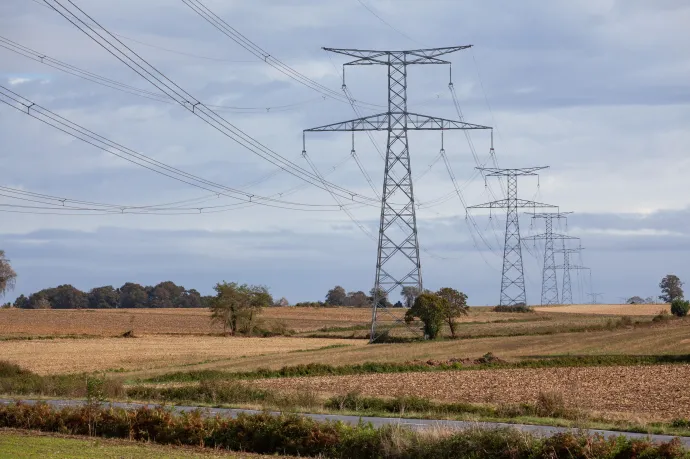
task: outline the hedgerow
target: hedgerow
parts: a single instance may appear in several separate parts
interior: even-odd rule
[[[0,406],[0,428],[16,428],[75,435],[86,435],[179,445],[188,445],[265,454],[281,454],[311,457],[346,458],[410,458],[433,459],[458,458],[499,458],[534,459],[562,457],[575,458],[690,458],[690,454],[683,448],[678,440],[657,444],[645,439],[629,439],[623,436],[607,438],[582,434],[564,433],[543,439],[512,429],[471,429],[460,431],[413,431],[400,426],[388,426],[377,429],[368,424],[351,425],[335,422],[318,422],[312,419],[295,415],[274,416],[264,413],[253,415],[240,414],[237,418],[207,417],[200,411],[178,414],[161,407],[130,410],[111,408],[73,407],[57,410],[45,404],[17,404]]]

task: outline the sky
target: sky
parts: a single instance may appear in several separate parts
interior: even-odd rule
[[[495,155],[501,167],[549,166],[539,176],[519,179],[519,197],[556,205],[571,216],[555,226],[558,231],[580,239],[584,251],[572,261],[591,269],[572,272],[574,301],[588,302],[587,293],[601,293],[599,301],[615,303],[633,295],[658,296],[660,279],[669,272],[688,280],[690,198],[686,191],[690,165],[690,47],[690,4],[681,0],[484,1],[344,0],[238,1],[204,0],[205,5],[253,42],[301,74],[339,94],[345,57],[325,52],[322,47],[399,50],[472,44],[472,48],[451,54],[453,84],[466,122],[494,127]],[[3,301],[65,283],[84,290],[131,281],[151,286],[166,279],[209,295],[215,283],[225,280],[267,285],[273,295],[293,302],[321,300],[332,286],[368,291],[374,283],[377,246],[366,233],[378,233],[380,208],[350,204],[348,216],[325,189],[306,184],[218,132],[179,105],[133,95],[75,77],[0,47],[0,85],[106,138],[183,171],[262,197],[292,190],[285,200],[310,205],[296,210],[254,205],[220,208],[238,201],[157,174],[78,140],[1,103],[2,170],[0,186],[74,200],[130,206],[147,206],[184,201],[189,211],[112,214],[68,209],[17,199],[17,193],[0,193],[0,244],[18,274],[17,285]],[[302,155],[302,130],[358,117],[347,101],[332,99],[292,80],[226,37],[179,0],[121,1],[74,0],[76,4],[176,84],[207,104],[244,109],[217,109],[228,122],[304,169],[311,170]],[[424,288],[453,287],[466,293],[472,306],[499,303],[505,213],[470,210],[477,226],[470,224],[443,161],[436,161],[442,144],[439,132],[410,132],[409,141],[419,232]],[[76,67],[143,90],[159,91],[39,0],[7,0],[0,3],[0,36]],[[316,168],[332,183],[372,200],[376,196],[351,154],[352,136],[343,133],[308,133],[305,147]],[[409,111],[458,120],[448,86],[447,66],[411,66],[408,77]],[[462,131],[446,132],[443,144],[467,205],[503,197],[500,179],[479,177],[468,139]],[[384,66],[348,67],[345,82],[364,114],[373,114],[387,103],[387,78]],[[355,135],[355,151],[379,192],[385,164],[373,144],[385,152],[385,133]],[[543,245],[526,242],[523,252],[528,304],[540,303]],[[469,132],[480,165],[489,165],[490,131]],[[543,221],[531,219],[526,208],[520,219],[522,236],[543,233]]]

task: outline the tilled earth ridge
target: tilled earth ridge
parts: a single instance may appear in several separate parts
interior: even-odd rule
[[[502,403],[534,402],[540,392],[553,392],[563,394],[567,404],[573,407],[592,411],[616,413],[634,413],[662,420],[690,417],[690,365],[672,365],[591,367],[562,368],[469,370],[425,373],[373,374],[363,375],[288,378],[253,381],[258,387],[281,390],[309,390],[324,394],[343,394],[353,391],[359,392],[363,395],[388,397],[414,395],[445,402]]]

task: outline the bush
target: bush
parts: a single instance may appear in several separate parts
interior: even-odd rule
[[[667,321],[671,318],[669,312],[665,309],[661,309],[657,315],[651,320],[655,323]]]
[[[690,301],[684,300],[681,298],[677,298],[672,301],[671,306],[671,313],[678,317],[683,317],[687,316],[687,315],[690,310]]]
[[[522,303],[517,304],[509,306],[505,305],[499,305],[494,307],[493,310],[494,312],[515,313],[529,313],[533,312],[533,309]]]

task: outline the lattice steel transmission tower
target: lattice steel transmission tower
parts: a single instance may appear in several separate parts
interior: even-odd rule
[[[562,241],[564,245],[566,240],[579,240],[579,238],[558,233],[549,232],[547,226],[547,232],[540,234],[530,236],[523,238],[524,242],[532,241],[536,244],[536,240],[543,240],[545,243],[545,247],[550,243],[551,247],[550,252],[550,256],[551,260],[548,261],[549,274],[553,272],[553,280],[549,279],[549,288],[556,288],[555,285],[557,285],[556,274],[556,269],[563,269],[563,265],[556,265],[554,253],[562,251],[553,249],[554,241]],[[556,294],[555,303],[544,303],[544,295],[542,298],[542,304],[559,304],[558,297]],[[547,270],[547,254],[545,248],[545,271]],[[547,287],[542,284],[542,296]],[[550,294],[547,298],[551,298]]]
[[[501,286],[500,305],[506,305],[527,304],[524,275],[520,231],[519,226],[519,208],[556,208],[557,206],[519,199],[518,195],[517,178],[521,176],[538,176],[537,171],[547,168],[547,167],[538,167],[515,169],[476,168],[483,171],[485,177],[507,177],[507,198],[469,207],[471,209],[490,209],[505,208],[507,211]]]
[[[407,130],[444,130],[491,129],[490,127],[407,112],[407,69],[408,65],[451,64],[438,57],[465,49],[471,46],[456,46],[452,47],[397,51],[322,48],[327,51],[354,57],[354,61],[344,64],[343,73],[346,66],[365,65],[382,65],[388,67],[388,110],[383,113],[308,129],[303,132],[346,131],[387,131],[388,135],[382,195],[373,308],[371,326],[370,342],[376,341],[382,333],[398,324],[404,324],[404,310],[387,307],[382,295],[386,296],[398,287],[412,286],[422,291],[422,277]]]
[[[563,264],[555,267],[563,270],[562,288],[561,304],[573,304],[571,278],[571,270],[590,270],[586,267],[577,265],[572,265],[570,262],[570,254],[579,253],[583,249],[582,245],[577,248],[565,248],[565,239],[563,239],[563,248],[554,251],[557,253],[563,253]]]
[[[545,212],[532,214],[532,219],[544,219],[545,223],[544,254],[544,259],[542,280],[541,305],[559,304],[558,283],[556,268],[553,233],[553,218],[559,220],[566,217],[573,212]]]

